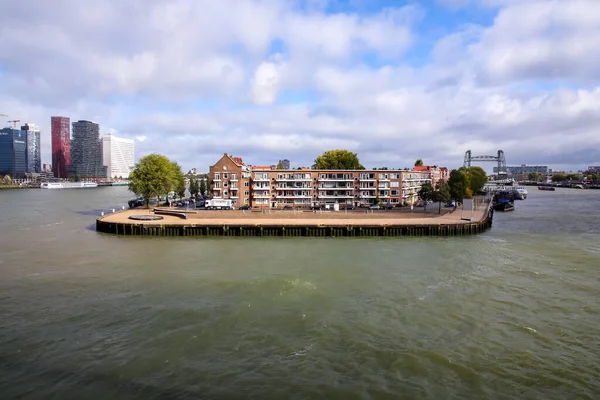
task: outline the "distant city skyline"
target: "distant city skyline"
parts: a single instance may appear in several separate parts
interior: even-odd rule
[[[600,42],[589,38],[600,37],[600,0],[426,0],[417,2],[312,0],[282,1],[241,0],[240,8],[227,0],[207,3],[195,0],[139,2],[100,0],[83,7],[73,0],[56,3],[38,2],[33,13],[30,2],[15,2],[3,12],[3,29],[11,34],[0,37],[0,112],[9,120],[29,121],[41,126],[42,161],[50,160],[51,115],[60,115],[99,122],[102,134],[110,133],[136,141],[136,158],[156,151],[178,161],[186,171],[194,166],[204,171],[222,152],[245,154],[249,163],[269,165],[285,157],[297,165],[309,165],[322,151],[340,148],[356,152],[364,166],[410,167],[416,159],[453,168],[461,166],[464,152],[470,148],[475,154],[491,154],[503,148],[508,165],[541,164],[556,170],[577,170],[600,164],[600,57]]]

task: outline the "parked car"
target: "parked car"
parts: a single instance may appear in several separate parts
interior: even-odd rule
[[[249,205],[243,205],[239,207],[239,210],[250,210],[251,208],[251,206]]]
[[[368,208],[372,210],[378,210],[382,208],[378,205],[372,205]]]
[[[293,207],[289,205],[287,205],[283,207],[283,210],[293,210]]]
[[[391,204],[387,204],[383,206],[383,209],[390,210],[394,209],[393,208],[393,205]]]

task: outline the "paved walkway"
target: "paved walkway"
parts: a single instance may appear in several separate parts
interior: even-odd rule
[[[460,207],[453,212],[442,215],[405,212],[379,211],[364,213],[357,211],[345,213],[341,212],[323,212],[319,213],[284,211],[276,211],[269,213],[230,211],[202,211],[189,215],[187,220],[172,216],[164,215],[162,220],[152,221],[144,221],[130,220],[129,216],[136,215],[153,214],[152,210],[142,209],[127,210],[101,217],[102,221],[113,223],[155,225],[190,225],[212,226],[235,225],[274,225],[315,226],[324,225],[328,226],[379,225],[433,225],[464,224],[481,221],[485,216],[484,210],[473,211],[472,220],[461,220],[461,211]]]

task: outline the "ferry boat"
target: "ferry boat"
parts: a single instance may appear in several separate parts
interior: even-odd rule
[[[40,187],[44,189],[61,189],[82,188],[94,188],[99,185],[95,182],[42,182]]]

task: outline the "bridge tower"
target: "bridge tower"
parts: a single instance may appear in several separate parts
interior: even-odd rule
[[[498,168],[498,174],[507,174],[507,170],[505,156],[503,150],[498,150],[497,156],[485,155],[477,156],[473,156],[471,150],[467,150],[465,153],[464,162],[463,166],[466,168],[470,168],[473,161],[488,162],[497,162]]]

